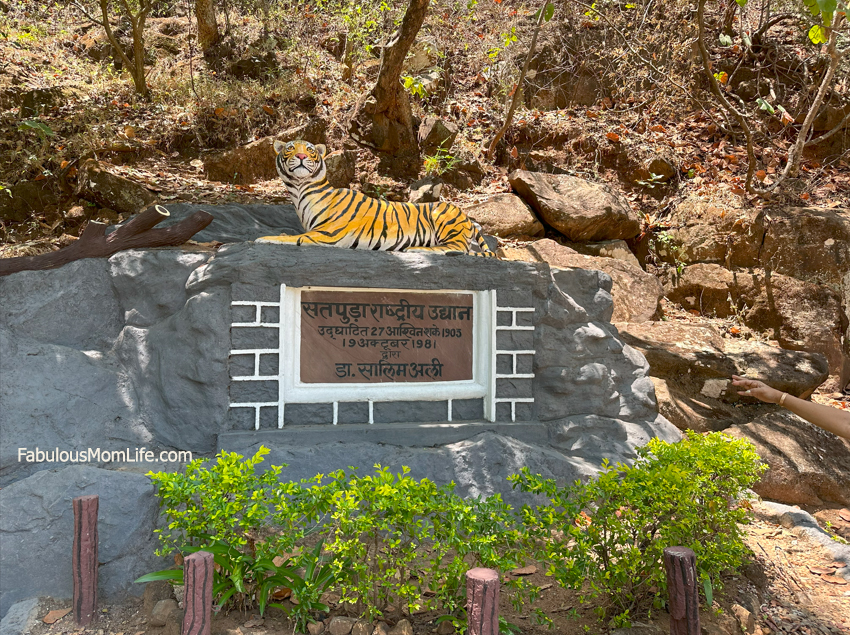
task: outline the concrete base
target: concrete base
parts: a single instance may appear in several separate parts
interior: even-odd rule
[[[492,432],[504,437],[510,437],[528,444],[549,445],[548,427],[545,423],[537,422],[506,423],[500,422],[447,422],[441,423],[365,424],[294,426],[273,430],[225,432],[218,435],[218,451],[240,451],[248,447],[268,446],[309,447],[329,443],[369,443],[410,447],[438,447],[466,440],[484,432]]]

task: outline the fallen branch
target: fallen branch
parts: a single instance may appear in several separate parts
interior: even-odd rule
[[[89,222],[79,239],[70,245],[54,252],[33,256],[26,256],[0,259],[0,276],[27,270],[42,270],[55,268],[76,260],[88,258],[105,258],[123,250],[135,248],[144,248],[180,245],[211,223],[214,218],[209,213],[199,210],[191,216],[176,224],[166,228],[152,229],[158,223],[171,215],[163,206],[156,205],[139,214],[125,224],[106,236],[106,224],[93,221]]]

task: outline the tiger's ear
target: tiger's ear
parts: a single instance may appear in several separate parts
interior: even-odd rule
[[[323,144],[318,144],[314,146],[317,152],[322,159],[326,156],[327,150],[326,146]]]
[[[283,152],[285,145],[284,143],[276,139],[273,143],[274,150],[276,154],[279,154]]]

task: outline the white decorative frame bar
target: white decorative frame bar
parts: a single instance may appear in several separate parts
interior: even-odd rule
[[[493,373],[494,386],[491,392],[493,404],[492,409],[495,417],[496,403],[511,403],[511,421],[516,422],[516,403],[534,403],[534,397],[518,398],[498,398],[495,384],[497,379],[534,379],[534,373],[517,373],[517,355],[524,355],[534,356],[534,349],[522,350],[497,350],[495,343],[495,332],[500,331],[534,331],[534,325],[523,326],[517,325],[517,313],[534,313],[534,307],[500,307],[496,306],[496,313],[511,313],[511,325],[498,326],[497,315],[494,320]],[[512,369],[510,373],[501,374],[496,371],[496,360],[499,355],[510,355],[512,359]]]
[[[232,349],[230,355],[254,355],[253,374],[231,377],[231,381],[278,381],[278,400],[265,402],[231,402],[230,408],[253,408],[255,429],[260,428],[260,412],[263,407],[277,407],[277,428],[283,428],[285,403],[330,403],[333,408],[333,425],[338,424],[338,406],[340,402],[368,402],[368,423],[374,423],[373,403],[392,401],[447,401],[447,422],[453,420],[453,400],[484,398],[484,418],[491,422],[496,420],[496,404],[511,403],[511,420],[516,421],[516,403],[533,403],[533,397],[498,398],[496,394],[496,379],[534,379],[534,373],[517,373],[517,355],[534,355],[534,350],[497,350],[497,331],[534,331],[534,326],[517,326],[517,313],[534,313],[532,307],[498,307],[496,291],[425,290],[322,287],[289,288],[282,283],[279,302],[237,300],[231,306],[255,306],[254,320],[250,322],[233,322],[232,327],[278,329],[279,348],[254,348]],[[392,292],[469,294],[473,296],[473,379],[464,381],[354,384],[307,384],[300,382],[300,295],[303,290],[319,291]],[[278,354],[278,375],[260,375],[260,358],[262,354]],[[512,355],[512,373],[496,373],[497,355]],[[262,322],[263,307],[278,307],[279,322]],[[511,313],[511,325],[497,326],[498,313]]]

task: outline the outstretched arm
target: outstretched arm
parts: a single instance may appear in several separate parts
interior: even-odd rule
[[[823,429],[850,440],[850,412],[844,411],[798,398],[770,387],[760,381],[737,376],[733,376],[732,385],[746,389],[738,393],[739,395],[755,397],[763,402],[779,404],[792,412]]]

